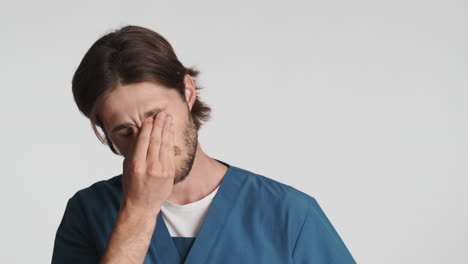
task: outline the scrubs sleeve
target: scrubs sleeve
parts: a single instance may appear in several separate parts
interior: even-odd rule
[[[82,208],[76,194],[68,200],[65,211],[62,218],[56,233],[52,257],[52,264],[65,263],[99,263],[99,258],[97,252],[90,239],[86,220],[83,214]]]
[[[335,264],[347,264],[356,263],[351,254],[323,211],[317,202],[315,198],[309,196],[308,209],[306,218],[300,231],[292,253],[293,263],[298,264],[320,263]]]

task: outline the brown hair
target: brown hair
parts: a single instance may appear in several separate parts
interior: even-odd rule
[[[149,29],[143,27],[128,25],[115,30],[99,38],[87,51],[74,74],[72,81],[72,90],[75,101],[81,113],[90,119],[94,132],[102,143],[108,145],[113,153],[121,155],[113,145],[96,110],[104,97],[118,86],[145,81],[155,82],[170,89],[175,89],[184,101],[185,95],[184,75],[189,74],[194,80],[196,90],[203,89],[196,83],[196,78],[200,72],[194,67],[184,67],[177,57],[170,43],[161,35]],[[197,130],[199,130],[202,124],[210,119],[211,108],[200,100],[198,94],[191,110],[191,114]],[[100,127],[104,133],[104,138],[98,131],[96,125]]]

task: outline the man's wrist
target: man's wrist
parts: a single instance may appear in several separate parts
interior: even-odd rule
[[[157,205],[153,207],[149,208],[135,206],[133,205],[129,202],[123,201],[121,204],[119,212],[125,216],[127,218],[131,218],[136,220],[139,219],[144,219],[155,220],[161,208],[161,205]]]

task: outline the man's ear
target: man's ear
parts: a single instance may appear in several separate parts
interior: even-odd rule
[[[184,77],[185,93],[186,101],[188,105],[190,110],[191,110],[194,103],[196,99],[196,91],[194,82],[192,78],[189,74],[186,74]]]

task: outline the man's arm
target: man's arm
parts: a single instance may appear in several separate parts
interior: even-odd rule
[[[149,247],[153,233],[156,227],[157,217],[161,209],[152,212],[130,207],[123,204],[120,209],[118,216],[107,247],[99,264],[120,263],[143,263]]]
[[[131,148],[129,155],[125,156],[123,167],[122,186],[123,196],[119,211],[118,217],[100,264],[115,263],[143,263],[150,244],[151,238],[156,226],[157,216],[163,203],[171,195],[173,186],[175,174],[174,147],[173,139],[175,131],[171,115],[160,112],[155,120],[150,117],[144,121],[136,142]]]
[[[171,195],[173,186],[175,174],[174,147],[173,139],[175,132],[171,114],[164,118],[165,112],[159,112],[155,120],[149,118],[144,121],[136,142],[132,146],[129,154],[125,156],[123,164],[122,187],[123,196],[116,221],[104,254],[100,260],[79,199],[76,195],[70,199],[57,232],[52,260],[53,264],[60,263],[143,263],[151,241],[152,235],[156,227],[156,221],[162,204]]]
[[[156,227],[156,223],[157,217],[160,211],[160,206],[156,206],[156,210],[145,210],[130,206],[124,203],[120,207],[118,215],[106,249],[102,257],[100,257],[90,231],[82,209],[82,205],[78,193],[67,201],[66,208],[56,234],[51,264],[74,263],[80,264],[115,263],[143,263],[148,250],[153,233]]]

